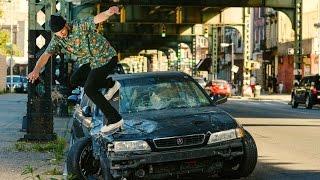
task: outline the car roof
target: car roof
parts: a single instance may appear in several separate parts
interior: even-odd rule
[[[19,75],[12,75],[12,77],[22,77]],[[5,77],[9,78],[11,76],[9,75]]]
[[[161,72],[144,72],[140,73],[126,74],[114,74],[110,76],[115,80],[122,81],[120,80],[133,79],[147,78],[158,77],[164,77],[168,78],[179,77],[179,78],[190,77],[190,76],[182,72],[170,71],[165,71]]]

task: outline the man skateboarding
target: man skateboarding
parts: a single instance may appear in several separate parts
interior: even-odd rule
[[[67,53],[77,57],[77,62],[80,66],[72,75],[70,81],[72,85],[84,87],[84,91],[91,100],[101,109],[108,121],[107,125],[106,125],[101,128],[101,132],[108,133],[120,128],[123,126],[123,120],[122,118],[115,108],[112,107],[108,100],[110,100],[120,87],[120,83],[109,78],[106,77],[111,74],[117,64],[117,54],[115,50],[104,36],[98,33],[96,29],[96,24],[106,21],[109,17],[115,14],[119,14],[119,7],[113,6],[93,17],[86,17],[82,19],[75,20],[68,24],[65,19],[59,15],[51,15],[49,23],[51,30],[54,34],[45,52],[39,58],[32,72],[28,76],[29,81],[33,83],[37,78],[38,80],[41,68],[45,66],[51,56],[58,53]],[[100,91],[101,88],[107,88],[108,91],[104,97]]]

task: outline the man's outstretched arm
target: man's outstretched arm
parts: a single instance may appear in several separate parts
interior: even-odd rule
[[[42,68],[46,64],[48,60],[52,55],[53,54],[47,53],[46,52],[42,54],[38,60],[35,67],[34,68],[32,72],[28,74],[28,80],[33,83],[35,80],[39,78],[39,75]]]
[[[94,23],[97,24],[105,21],[111,16],[114,14],[120,14],[119,9],[117,6],[113,6],[109,8],[109,9],[98,14],[94,17]]]

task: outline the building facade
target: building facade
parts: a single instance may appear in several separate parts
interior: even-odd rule
[[[18,74],[27,75],[28,54],[27,56],[28,46],[28,0],[12,0],[10,1],[1,1],[0,3],[3,14],[2,18],[0,18],[0,29],[8,31],[12,36],[12,43],[17,45],[17,46],[23,55],[20,57],[13,57],[14,65],[13,70],[14,74]],[[9,58],[11,57],[6,57],[7,65],[9,65]]]

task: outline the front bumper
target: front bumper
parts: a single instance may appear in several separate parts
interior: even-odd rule
[[[132,174],[144,178],[162,178],[170,176],[180,175],[192,173],[197,173],[201,172],[206,173],[211,173],[220,170],[225,160],[229,160],[235,157],[243,155],[243,145],[241,139],[237,139],[224,142],[213,145],[188,149],[182,149],[158,152],[138,153],[117,153],[109,152],[108,155],[102,154],[101,162],[104,163],[106,167],[110,167],[111,174],[116,178],[123,177],[127,177]]]

